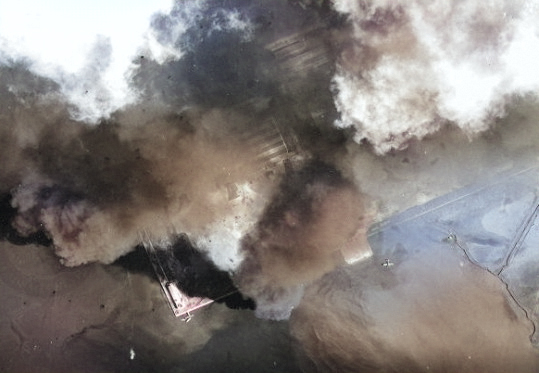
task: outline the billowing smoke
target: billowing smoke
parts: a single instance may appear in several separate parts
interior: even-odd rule
[[[372,255],[366,239],[372,213],[363,183],[382,193],[411,181],[403,167],[397,176],[391,171],[402,165],[381,156],[451,125],[471,135],[489,128],[516,96],[535,92],[539,84],[534,69],[538,61],[537,10],[531,2],[491,1],[487,3],[379,1],[217,1],[179,1],[155,14],[135,32],[128,51],[121,48],[117,38],[106,34],[86,40],[83,60],[73,69],[31,53],[6,36],[0,36],[0,149],[1,237],[20,244],[31,242],[49,245],[66,267],[95,262],[111,264],[140,245],[143,235],[156,242],[168,242],[202,268],[205,260],[213,262],[208,277],[217,271],[255,303],[257,316],[280,320],[288,318],[308,371],[390,370],[514,370],[510,364],[521,360],[523,370],[538,366],[530,346],[522,344],[528,330],[521,314],[506,310],[511,304],[495,279],[445,253],[433,259],[445,258],[449,267],[412,264],[381,276],[379,263],[366,262],[351,269],[345,265]],[[461,366],[451,365],[465,354],[460,341],[480,341]],[[471,304],[474,310],[489,310],[497,306],[489,319],[465,314]],[[356,172],[366,163],[383,164],[379,169],[370,168],[372,175]],[[445,323],[447,317],[459,328],[453,335]],[[373,296],[372,289],[385,289],[387,298]],[[430,303],[440,288],[447,297]],[[495,341],[519,347],[508,351]],[[374,185],[384,172],[385,185]],[[402,328],[398,339],[389,328]],[[496,358],[491,362],[485,358],[491,350]]]
[[[285,172],[283,161],[300,164],[312,156],[332,160],[331,149],[341,146],[344,138],[339,131],[321,121],[310,105],[331,103],[330,91],[306,105],[291,99],[293,92],[283,83],[290,80],[295,62],[286,55],[278,57],[284,47],[295,53],[296,41],[275,44],[282,36],[296,33],[323,57],[324,64],[329,65],[328,48],[316,41],[314,32],[304,35],[302,19],[312,19],[319,28],[324,25],[317,8],[308,9],[282,1],[266,5],[235,3],[175,3],[169,12],[155,14],[139,48],[133,51],[129,68],[121,74],[136,100],[123,99],[120,111],[107,86],[110,65],[116,56],[115,40],[100,36],[87,54],[88,58],[72,80],[60,65],[54,74],[43,68],[43,61],[30,54],[21,62],[22,51],[12,51],[13,40],[4,39],[2,76],[6,109],[3,131],[5,163],[3,193],[11,194],[11,206],[17,212],[10,223],[22,238],[45,232],[52,241],[55,252],[68,267],[96,261],[110,264],[140,243],[142,231],[154,240],[183,233],[221,269],[233,272],[242,260],[246,250],[240,250],[240,241],[255,225]],[[319,82],[324,79],[328,88],[330,75],[313,65],[303,76]],[[309,79],[295,79],[293,88],[309,92],[313,82]],[[78,100],[78,94],[94,95],[96,99]],[[298,142],[298,134],[310,136]]]
[[[533,70],[539,62],[539,30],[537,26],[539,8],[534,1],[492,1],[473,4],[456,1],[436,1],[427,3],[419,1],[351,1],[343,0],[334,2],[335,9],[348,15],[352,36],[345,41],[333,82],[336,106],[341,115],[336,124],[342,127],[353,126],[356,130],[355,141],[365,140],[372,144],[376,152],[382,154],[394,149],[403,149],[412,138],[420,139],[439,130],[443,126],[449,124],[459,127],[471,136],[489,128],[496,118],[504,116],[506,107],[514,96],[537,92],[539,81]]]
[[[242,244],[246,256],[237,274],[237,282],[241,291],[255,299],[257,303],[257,312],[260,316],[276,319],[287,319],[294,307],[299,303],[304,287],[345,261],[347,252],[353,251],[368,255],[369,251],[367,242],[354,241],[354,236],[360,231],[364,240],[366,233],[366,214],[361,194],[349,180],[344,179],[340,172],[333,167],[313,160],[297,171],[290,171],[284,178],[276,194],[260,218],[254,231],[244,238]]]
[[[153,120],[149,125],[127,128],[110,123],[92,127],[78,127],[71,135],[59,125],[44,130],[33,147],[26,149],[25,157],[34,169],[13,192],[12,205],[20,212],[12,223],[23,236],[44,228],[53,239],[56,252],[66,265],[72,266],[94,261],[110,263],[133,248],[140,241],[139,232],[146,231],[155,237],[166,236],[175,232],[185,232],[196,237],[211,234],[212,225],[222,224],[227,228],[222,237],[233,234],[235,226],[248,225],[255,219],[256,201],[248,201],[235,207],[229,200],[226,187],[229,183],[245,184],[258,170],[254,155],[231,135],[224,145],[215,130],[204,131],[203,126],[219,125],[223,121],[235,119],[235,123],[241,122],[241,118],[223,118],[217,113],[210,113],[197,118],[177,116]],[[228,224],[222,220],[231,213],[236,217]],[[229,262],[230,267],[237,258],[233,255]],[[219,251],[224,258],[227,248]],[[222,242],[215,242],[217,248]]]
[[[128,103],[136,102],[139,94],[130,87],[125,77],[131,69],[133,58],[137,51],[149,44],[154,45],[155,53],[163,53],[159,45],[154,44],[148,29],[151,14],[160,10],[169,11],[171,4],[169,0],[163,0],[150,3],[127,4],[120,1],[115,1],[105,4],[98,2],[88,2],[73,4],[60,2],[45,4],[35,1],[14,4],[0,3],[0,62],[5,63],[11,59],[27,62],[27,68],[35,74],[53,80],[58,84],[59,93],[65,97],[72,117],[82,121],[96,123],[103,117],[107,117],[114,111]],[[103,6],[107,6],[107,11],[103,11]]]

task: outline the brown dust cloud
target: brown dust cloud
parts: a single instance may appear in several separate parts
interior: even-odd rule
[[[367,230],[375,222],[486,177],[538,160],[536,94],[539,82],[535,69],[539,60],[539,6],[532,1],[493,1],[482,3],[451,1],[271,1],[176,1],[169,11],[154,14],[149,25],[151,43],[141,44],[124,76],[131,98],[121,105],[111,105],[105,75],[114,51],[106,37],[97,38],[81,76],[45,74],[33,60],[0,51],[0,192],[2,196],[2,243],[18,250],[35,245],[61,262],[60,271],[102,264],[105,271],[141,245],[141,232],[156,242],[167,243],[184,233],[198,253],[227,275],[239,292],[254,304],[254,316],[283,327],[293,349],[287,369],[327,372],[419,372],[538,371],[539,351],[529,340],[535,328],[499,279],[454,252],[433,252],[388,269],[373,260]],[[208,322],[206,342],[226,321]],[[160,363],[156,369],[184,371],[182,367]],[[182,354],[204,351],[202,342]],[[145,361],[160,360],[158,353],[146,354]],[[253,361],[251,371],[270,371]],[[193,361],[184,369],[198,372]],[[18,365],[1,365],[2,372]]]

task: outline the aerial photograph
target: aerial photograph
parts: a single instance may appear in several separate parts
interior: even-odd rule
[[[140,372],[173,373],[231,372],[504,372],[539,372],[539,0],[79,0],[4,0],[0,6],[0,373]]]

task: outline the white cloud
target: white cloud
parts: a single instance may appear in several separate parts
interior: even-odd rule
[[[334,80],[335,101],[342,118],[335,124],[342,127],[354,126],[357,130],[356,141],[368,140],[379,154],[404,147],[410,139],[423,137],[438,130],[441,124],[450,122],[472,135],[489,127],[495,118],[505,115],[505,108],[514,94],[537,93],[539,89],[539,77],[534,70],[539,64],[539,7],[530,1],[518,1],[492,0],[484,2],[471,2],[436,0],[428,2],[418,1],[375,1],[364,3],[342,0],[335,2],[335,9],[348,14],[353,26],[351,47],[343,51],[340,65]]]
[[[94,122],[108,115],[114,110],[135,99],[136,95],[129,90],[125,77],[135,56],[142,44],[150,23],[151,16],[158,11],[168,12],[172,5],[172,0],[147,1],[109,0],[79,1],[53,0],[45,2],[37,0],[0,1],[0,49],[5,58],[24,59],[30,62],[31,70],[36,74],[53,79],[61,85],[62,92],[76,109],[73,114],[77,119]],[[100,61],[99,58],[106,58],[107,62]]]

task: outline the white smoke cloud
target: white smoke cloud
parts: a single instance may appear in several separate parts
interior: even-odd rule
[[[488,128],[494,119],[504,115],[506,106],[514,94],[537,93],[539,77],[534,71],[539,62],[539,29],[537,25],[539,18],[538,5],[530,1],[508,1],[496,0],[480,3],[436,1],[427,3],[418,1],[375,1],[363,2],[342,0],[334,3],[335,10],[348,14],[353,30],[352,41],[344,48],[333,84],[336,106],[341,115],[336,125],[340,127],[354,126],[357,130],[354,138],[359,142],[365,139],[373,145],[376,152],[382,154],[394,149],[404,148],[410,139],[423,137],[438,130],[443,123],[452,123],[472,135]]]
[[[139,95],[129,84],[128,79],[136,68],[133,62],[139,55],[152,59],[160,64],[181,58],[185,52],[178,44],[186,31],[206,16],[205,12],[211,4],[205,1],[197,2],[183,2],[174,7],[174,17],[169,18],[165,34],[155,22],[157,16],[171,13],[174,3],[170,0],[155,2],[128,2],[123,0],[82,2],[67,2],[59,0],[46,3],[28,0],[17,2],[3,2],[0,6],[0,62],[11,60],[25,60],[34,74],[51,79],[59,84],[61,93],[65,96],[71,107],[71,114],[74,119],[90,123],[95,123],[128,104],[136,103]],[[220,9],[212,14],[211,23],[208,33],[223,29],[241,32],[243,38],[247,40],[252,36],[253,25],[236,10]]]
[[[151,15],[158,11],[168,11],[173,3],[169,0],[155,1],[150,2],[117,0],[108,1],[74,2],[58,0],[46,2],[28,0],[15,2],[1,2],[0,7],[0,60],[11,59],[23,59],[29,63],[31,69],[35,74],[52,79],[60,85],[61,91],[73,107],[72,115],[76,119],[88,122],[96,122],[122,106],[135,100],[136,96],[129,88],[125,76],[132,64],[132,60],[141,46],[148,29]]]

